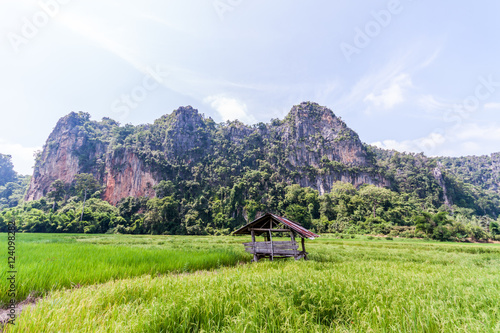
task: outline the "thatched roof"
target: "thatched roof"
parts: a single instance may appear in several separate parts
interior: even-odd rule
[[[251,229],[263,229],[265,228],[270,229],[270,226],[274,227],[280,225],[285,228],[292,230],[300,236],[304,238],[313,239],[317,238],[319,236],[296,223],[289,220],[289,219],[272,214],[268,213],[263,216],[251,222],[237,230],[233,232],[233,235],[240,234],[251,234]],[[264,230],[260,230],[258,231],[254,231],[257,236],[267,231]]]

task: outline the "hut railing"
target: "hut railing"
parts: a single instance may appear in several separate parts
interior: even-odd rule
[[[269,255],[273,257],[276,256],[297,256],[301,253],[298,249],[298,244],[294,241],[266,241],[262,242],[252,242],[244,243],[245,249],[248,252],[255,255]]]

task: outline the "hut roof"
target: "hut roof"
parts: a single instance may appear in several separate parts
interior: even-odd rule
[[[251,222],[237,230],[232,233],[235,234],[252,234],[250,229],[259,228],[263,228],[269,222],[276,224],[282,224],[287,227],[294,231],[302,237],[304,238],[313,239],[317,238],[319,236],[296,223],[289,220],[289,219],[272,214],[268,213],[263,216]],[[255,231],[256,236],[267,231]]]

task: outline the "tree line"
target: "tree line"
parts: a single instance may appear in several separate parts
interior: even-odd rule
[[[364,185],[357,189],[352,184],[340,182],[333,184],[331,191],[322,195],[310,188],[283,182],[269,183],[272,176],[264,171],[247,171],[240,180],[230,187],[221,187],[208,190],[195,181],[182,181],[177,184],[171,181],[161,181],[155,188],[156,194],[155,198],[131,197],[122,199],[116,207],[100,199],[102,188],[92,174],[78,174],[70,185],[56,179],[47,196],[37,201],[27,202],[0,212],[0,231],[5,232],[9,221],[15,221],[20,232],[158,234],[225,235],[267,211],[287,217],[314,231],[344,234],[377,234],[404,237],[425,237],[440,240],[484,240],[500,237],[499,221],[489,216],[477,216],[470,208],[435,206],[425,198],[409,193],[399,193],[395,191],[370,185]]]

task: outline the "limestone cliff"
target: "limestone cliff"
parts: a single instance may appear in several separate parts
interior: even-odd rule
[[[318,190],[322,194],[331,190],[331,186],[335,181],[349,182],[356,186],[363,184],[370,184],[382,186],[388,186],[389,182],[378,173],[368,171],[375,168],[374,161],[360,140],[358,135],[329,109],[309,102],[294,106],[278,130],[279,135],[282,136],[282,145],[287,154],[287,159],[291,167],[299,171],[294,180],[302,186],[311,187]]]
[[[58,121],[53,131],[50,135],[42,152],[37,157],[33,175],[25,199],[28,201],[37,200],[46,195],[52,182],[59,179],[66,183],[71,183],[80,170],[78,157],[72,153],[83,145],[84,137],[79,133],[78,129],[87,119],[75,113],[71,113]]]
[[[133,152],[127,151],[117,157],[109,153],[106,161],[105,176],[104,180],[105,188],[103,199],[115,205],[123,198],[130,196],[137,197],[144,196],[152,198],[155,194],[153,186],[157,184],[157,180],[140,159]]]
[[[153,176],[133,152],[126,151],[122,153],[112,148],[112,130],[119,127],[117,123],[106,118],[101,122],[92,122],[89,115],[85,113],[72,113],[60,119],[48,139],[36,161],[34,173],[25,198],[28,201],[37,200],[45,196],[51,190],[50,186],[55,180],[60,179],[69,186],[73,181],[75,176],[80,173],[91,173],[103,184],[104,192],[104,199],[115,205],[121,198],[129,196],[154,196],[153,186],[157,183]]]
[[[211,186],[232,186],[231,181],[249,170],[262,168],[265,162],[276,176],[276,180],[311,187],[322,193],[328,192],[335,181],[349,182],[357,186],[367,183],[388,187],[388,182],[377,169],[373,158],[360,140],[357,134],[330,110],[315,103],[306,102],[293,107],[285,119],[268,124],[245,125],[237,121],[217,124],[210,118],[206,118],[190,106],[182,107],[156,120],[153,124],[136,126],[128,125],[122,126],[107,117],[99,122],[91,120],[87,113],[71,113],[59,120],[37,160],[26,200],[36,200],[48,194],[52,181],[60,179],[70,186],[77,173],[91,173],[103,186],[102,197],[114,205],[127,196],[142,196],[151,197],[155,195],[154,186],[162,180],[169,180],[187,187],[197,186],[202,183],[207,183]]]

